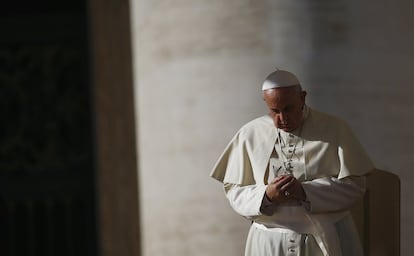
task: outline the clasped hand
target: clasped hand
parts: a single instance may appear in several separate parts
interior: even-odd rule
[[[301,184],[301,182],[291,175],[282,175],[284,176],[279,176],[272,180],[268,185],[266,191],[266,195],[272,202],[277,203],[281,203],[292,200],[297,200],[302,201],[306,200],[306,195]]]

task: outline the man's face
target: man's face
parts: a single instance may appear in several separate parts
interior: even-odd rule
[[[305,103],[306,93],[305,91],[301,91],[295,87],[285,87],[281,88],[271,89],[264,91],[264,100],[269,110],[269,115],[271,116],[276,127],[285,131],[290,132],[298,128],[301,124],[303,116],[303,107]]]

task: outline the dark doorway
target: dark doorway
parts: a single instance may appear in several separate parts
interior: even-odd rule
[[[96,239],[94,165],[94,151],[92,103],[89,63],[87,1],[74,0],[58,1],[45,0],[37,1],[24,0],[3,2],[0,12],[0,112],[1,119],[0,132],[0,255],[97,255]]]

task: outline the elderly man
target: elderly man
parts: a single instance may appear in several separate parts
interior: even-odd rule
[[[307,255],[354,256],[363,255],[362,248],[348,208],[365,192],[365,175],[372,170],[374,166],[346,123],[338,118],[312,109],[305,104],[306,94],[295,75],[287,71],[277,70],[268,76],[262,86],[264,100],[269,110],[268,114],[249,122],[240,129],[223,152],[210,175],[223,183],[226,196],[235,212],[253,221],[245,244],[245,256]]]

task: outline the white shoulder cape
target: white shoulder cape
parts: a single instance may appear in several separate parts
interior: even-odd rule
[[[340,179],[352,175],[361,176],[373,170],[373,164],[365,151],[354,135],[348,125],[342,120],[336,117],[313,110],[309,108],[309,113],[304,121],[302,129],[301,137],[304,141],[305,161],[307,176],[310,180],[322,177],[333,176]],[[266,171],[270,157],[277,139],[277,131],[270,116],[266,115],[258,118],[248,123],[241,128],[232,139],[223,152],[216,163],[210,176],[221,182],[243,185],[263,184]]]

